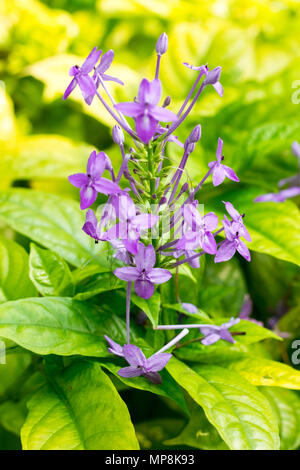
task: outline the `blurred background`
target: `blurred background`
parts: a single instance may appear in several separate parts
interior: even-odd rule
[[[239,315],[246,294],[250,294],[253,304],[253,315],[267,326],[289,332],[293,336],[300,335],[299,272],[294,260],[299,258],[289,241],[299,237],[296,226],[289,225],[288,214],[294,221],[299,199],[273,206],[252,203],[255,196],[277,190],[278,181],[297,173],[297,159],[290,153],[293,140],[300,140],[300,39],[300,1],[281,0],[163,0],[0,0],[0,190],[15,186],[23,186],[78,199],[78,192],[67,181],[67,175],[83,170],[90,152],[94,148],[105,151],[117,166],[120,160],[118,150],[112,144],[111,134],[112,120],[95,99],[89,108],[83,101],[77,89],[65,103],[61,97],[70,80],[68,72],[70,66],[81,63],[93,47],[115,51],[115,58],[109,73],[122,79],[125,87],[108,82],[116,101],[133,100],[142,77],[153,78],[156,64],[155,42],[164,30],[169,36],[169,51],[162,59],[161,74],[164,96],[171,95],[170,110],[177,110],[193,83],[196,73],[183,66],[183,62],[199,65],[208,63],[210,68],[220,65],[222,69],[221,82],[224,88],[224,96],[221,100],[211,87],[200,98],[189,121],[177,131],[179,138],[184,140],[195,124],[202,123],[202,137],[189,164],[190,175],[195,182],[207,169],[207,163],[214,159],[218,136],[223,138],[226,163],[235,170],[241,181],[239,188],[229,183],[213,191],[211,185],[206,185],[200,202],[220,211],[220,200],[230,200],[247,215],[253,240],[252,262],[248,265],[239,258],[220,266],[208,264],[198,276],[203,278],[198,300],[199,307],[220,316]],[[287,361],[286,348],[281,347],[271,355]],[[186,301],[190,301],[187,285],[183,281],[181,297]],[[180,149],[172,145],[170,157],[176,162]],[[149,440],[145,433],[145,448]],[[272,227],[278,227],[273,236]],[[26,247],[27,239],[20,242]]]

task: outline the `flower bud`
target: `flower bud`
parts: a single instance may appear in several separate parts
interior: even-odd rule
[[[187,140],[190,142],[188,143],[195,143],[199,141],[201,137],[201,125],[199,124],[193,129]]]
[[[164,107],[164,108],[170,105],[171,101],[171,97],[169,96],[167,96],[164,101],[162,107]]]
[[[160,37],[158,39],[156,45],[156,51],[158,55],[162,55],[167,52],[168,46],[168,35],[167,37],[166,33],[162,33]]]
[[[113,140],[116,144],[120,146],[124,144],[124,134],[121,128],[117,125],[116,124],[113,128],[112,135]]]

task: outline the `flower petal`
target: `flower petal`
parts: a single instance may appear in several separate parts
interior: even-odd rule
[[[159,353],[151,356],[150,358],[146,359],[146,367],[147,371],[156,372],[160,371],[164,368],[171,358],[173,354],[167,353]]]
[[[132,366],[128,367],[125,367],[118,370],[118,375],[122,377],[129,378],[140,376],[141,376],[143,372],[142,368],[139,368]]]
[[[153,268],[148,274],[150,281],[156,284],[159,284],[167,282],[172,276],[171,272],[165,269],[161,268]]]
[[[207,336],[203,339],[201,341],[202,344],[207,346],[215,343],[220,340],[220,335],[216,333],[213,333]]]
[[[143,367],[146,363],[146,358],[144,354],[140,348],[135,345],[131,344],[125,344],[122,349],[124,357],[129,364],[136,367],[139,366]]]
[[[77,79],[75,78],[73,78],[69,84],[66,90],[65,91],[63,96],[63,100],[66,100],[71,93],[73,91],[77,84]]]
[[[213,212],[209,212],[203,217],[206,230],[211,232],[212,231],[216,229],[218,225],[218,219],[217,215]]]
[[[116,77],[111,76],[106,74],[101,74],[102,79],[105,81],[112,81],[117,83],[121,85],[124,85],[124,82]]]
[[[97,192],[93,187],[89,186],[83,186],[80,191],[80,198],[81,200],[80,207],[82,210],[86,209],[92,205],[95,201],[97,197]]]
[[[238,240],[237,245],[237,250],[243,258],[245,258],[249,263],[251,260],[251,256],[249,250],[245,244],[245,243],[240,240]]]
[[[221,161],[223,145],[223,141],[219,136],[218,141],[218,145],[216,154],[217,158],[217,160],[220,164]]]
[[[167,109],[157,106],[151,108],[150,113],[153,118],[158,121],[167,122],[174,121],[178,119],[177,115],[171,111]]]
[[[227,261],[233,257],[236,251],[236,246],[235,241],[224,240],[226,241],[222,242],[215,257],[214,261],[215,263]]]
[[[122,346],[117,343],[110,338],[106,335],[104,335],[104,337],[108,343],[110,347],[108,350],[110,353],[123,357],[123,350]]]
[[[144,111],[144,107],[139,103],[131,102],[123,102],[115,105],[114,107],[119,111],[125,115],[131,117],[136,118],[141,115],[142,115]]]
[[[89,174],[93,177],[101,177],[105,169],[106,161],[104,152],[100,152],[99,154],[94,150],[90,155],[88,160],[87,167],[87,174]]]
[[[114,274],[114,275],[120,279],[128,282],[133,281],[134,281],[139,278],[139,273],[135,267],[122,267],[124,268],[119,268],[115,269]]]
[[[238,177],[235,173],[234,170],[229,167],[225,165],[222,165],[224,170],[227,177],[232,180],[238,182],[240,181]]]
[[[101,55],[102,51],[103,50],[98,50],[97,47],[94,47],[92,51],[89,54],[81,67],[81,72],[85,74],[89,73],[93,68],[94,66],[98,61]]]
[[[71,184],[76,187],[79,188],[88,184],[88,178],[86,174],[84,173],[78,173],[69,176],[68,179]]]
[[[150,140],[154,135],[156,131],[158,121],[154,119],[151,115],[147,114],[143,114],[138,116],[135,120],[136,126],[136,131],[138,135],[138,136],[144,143],[148,143]]]
[[[225,176],[225,172],[223,168],[223,165],[217,163],[214,167],[213,172],[213,184],[215,187],[219,185],[224,182]]]
[[[215,239],[211,232],[205,232],[202,242],[202,249],[207,253],[213,255],[217,253],[217,247]]]
[[[134,217],[132,220],[133,225],[137,227],[139,230],[143,230],[151,228],[159,221],[159,217],[160,216],[147,213],[145,213]]]
[[[142,280],[138,279],[135,283],[135,291],[138,296],[145,299],[148,299],[153,295],[155,288],[154,284],[151,282],[146,280]]]
[[[101,74],[107,70],[110,66],[114,58],[114,51],[112,50],[110,50],[108,51],[102,55],[100,62],[100,63],[97,68],[97,71]]]
[[[235,209],[232,203],[223,201],[224,204],[227,211],[232,218],[234,220],[238,219],[240,216],[239,212]]]
[[[105,178],[100,178],[94,182],[93,186],[97,192],[108,195],[111,194],[116,194],[122,192],[122,189],[115,183]]]

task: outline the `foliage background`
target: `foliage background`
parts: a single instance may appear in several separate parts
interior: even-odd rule
[[[297,173],[297,163],[290,151],[292,140],[300,140],[299,104],[293,103],[292,97],[300,86],[299,37],[300,24],[299,1],[217,0],[212,2],[192,0],[43,0],[2,0],[0,7],[0,157],[1,281],[0,298],[3,302],[37,295],[30,278],[22,278],[29,266],[23,250],[28,252],[30,238],[60,255],[73,266],[81,267],[96,251],[77,233],[75,243],[63,234],[64,209],[51,202],[51,194],[78,200],[78,193],[65,179],[69,174],[83,170],[90,150],[94,148],[105,151],[118,166],[120,157],[111,142],[111,119],[96,102],[90,107],[83,104],[78,92],[65,103],[61,99],[69,80],[68,67],[80,62],[95,45],[105,50],[114,49],[116,55],[111,71],[125,82],[126,87],[112,86],[117,102],[133,98],[141,77],[153,77],[155,64],[154,43],[163,30],[169,35],[169,50],[162,63],[161,76],[165,94],[172,97],[171,109],[177,109],[194,80],[194,73],[182,66],[182,62],[222,67],[222,82],[225,91],[223,100],[208,90],[199,101],[188,124],[180,130],[178,137],[185,138],[192,126],[201,122],[203,134],[189,167],[190,177],[196,181],[214,157],[218,135],[223,138],[227,164],[235,169],[241,181],[239,189],[229,183],[214,191],[207,184],[199,201],[220,213],[220,200],[230,200],[247,215],[246,223],[253,237],[251,262],[248,266],[239,258],[219,267],[207,262],[193,280],[181,275],[181,296],[183,301],[192,301],[215,317],[239,315],[245,293],[250,293],[254,304],[254,317],[268,324],[268,319],[282,311],[289,312],[279,321],[279,328],[290,333],[291,337],[278,345],[273,341],[265,343],[264,356],[288,363],[287,350],[291,340],[300,336],[299,305],[300,224],[297,200],[276,204],[252,204],[257,195],[276,190],[278,180]],[[187,422],[187,418],[170,400],[126,387],[115,381],[128,406],[141,446],[145,448],[164,448],[163,444],[208,448],[222,446],[217,432],[211,430],[200,411],[198,421],[174,440]],[[27,413],[25,401],[42,379],[33,367],[31,355],[10,354],[7,366],[0,366],[0,449],[20,448],[19,431]],[[282,430],[282,448],[299,447],[299,394],[270,386],[268,399],[286,413],[294,433]],[[10,188],[30,188],[49,193],[49,200],[41,198],[40,205],[43,219],[31,224],[32,212],[22,194]],[[45,233],[40,229],[51,217],[60,228],[59,237],[51,239],[52,227]],[[68,213],[73,222],[73,233],[80,232],[80,219]],[[290,386],[278,379],[270,385],[299,389],[299,384]],[[18,384],[23,383],[24,373],[29,383],[20,397]],[[85,246],[75,260],[73,243]],[[172,148],[171,159],[178,160],[177,149]],[[193,293],[188,287],[191,281],[196,285]],[[269,385],[261,381],[253,380],[254,385]],[[33,376],[27,373],[30,368],[36,372]]]

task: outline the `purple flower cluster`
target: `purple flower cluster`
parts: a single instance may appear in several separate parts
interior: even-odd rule
[[[87,209],[83,231],[97,242],[109,242],[114,251],[114,257],[124,265],[114,270],[115,276],[127,283],[126,319],[127,323],[127,345],[122,347],[109,338],[110,352],[125,358],[130,366],[118,371],[122,377],[144,376],[155,383],[159,383],[158,373],[170,359],[170,354],[157,353],[146,360],[141,350],[129,342],[130,295],[133,284],[137,295],[148,300],[155,292],[155,286],[169,281],[172,276],[172,270],[187,262],[192,268],[199,268],[201,255],[213,255],[216,263],[229,260],[237,252],[250,262],[249,250],[241,238],[251,242],[250,236],[243,222],[243,218],[230,202],[225,202],[225,207],[231,219],[224,215],[222,226],[218,230],[219,218],[214,212],[200,213],[197,197],[202,185],[212,177],[212,186],[219,186],[226,178],[237,183],[239,178],[230,167],[224,164],[223,141],[218,139],[216,161],[210,162],[208,171],[194,188],[186,175],[186,165],[203,133],[199,123],[182,144],[174,133],[189,115],[201,93],[210,85],[222,98],[223,88],[220,82],[221,66],[210,70],[205,64],[198,67],[183,64],[197,73],[195,81],[178,112],[167,109],[171,104],[171,97],[166,97],[161,104],[162,88],[159,76],[162,56],[166,53],[168,46],[168,36],[163,32],[156,44],[157,61],[154,80],[144,78],[141,82],[136,97],[130,102],[116,103],[104,82],[113,81],[123,85],[122,80],[106,74],[115,54],[111,50],[102,55],[102,51],[94,48],[81,66],[75,65],[68,73],[73,77],[63,96],[65,100],[78,84],[86,104],[91,105],[95,96],[116,121],[112,134],[113,140],[119,148],[123,161],[116,174],[107,153],[93,151],[88,160],[86,173],[77,173],[69,177],[70,184],[80,189],[81,210]],[[231,340],[228,330],[232,322],[224,327],[204,326],[208,340],[202,344],[211,344],[219,339]],[[182,147],[182,155],[179,165],[174,169],[166,155],[166,148],[174,143]],[[107,202],[95,212],[91,207],[96,201],[98,194],[109,196]],[[124,131],[132,140],[126,153]],[[217,237],[225,235],[225,240],[219,242]],[[134,120],[130,125],[125,116]]]

